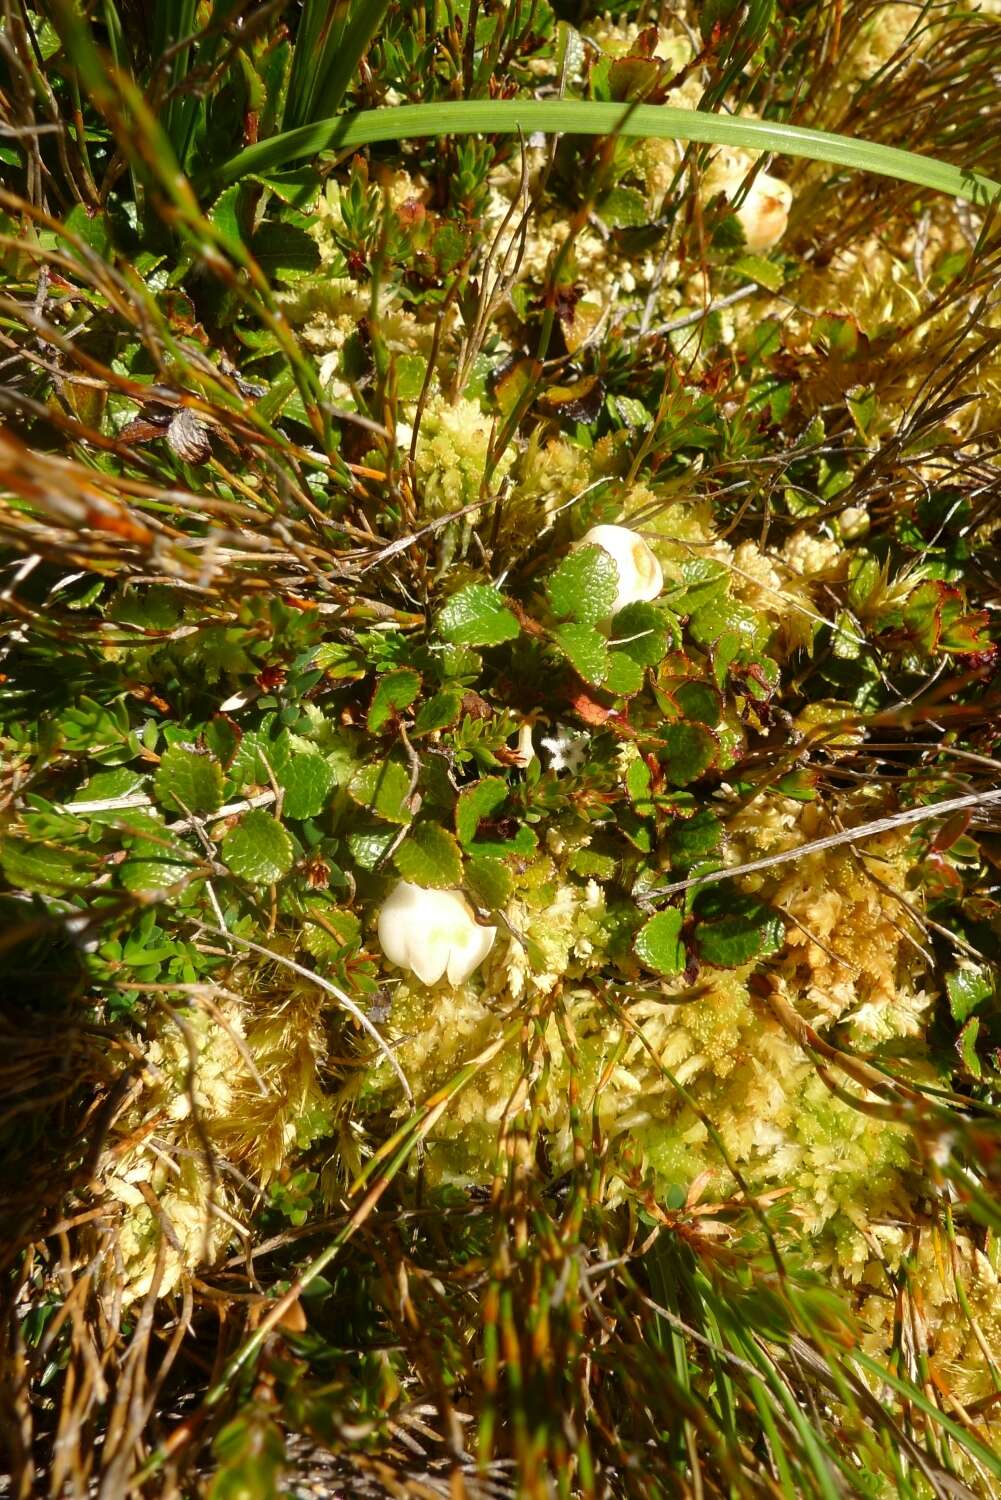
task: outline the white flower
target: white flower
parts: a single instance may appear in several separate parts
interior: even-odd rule
[[[659,595],[663,587],[663,574],[660,564],[651,549],[639,534],[627,527],[606,524],[592,527],[582,539],[581,545],[596,544],[612,558],[618,571],[618,590],[611,611],[613,615],[631,603],[650,601]]]
[[[721,151],[704,179],[704,191],[710,196],[722,191],[730,201],[741,198],[733,209],[743,231],[747,248],[754,253],[766,251],[775,246],[785,233],[793,194],[789,184],[765,171],[759,171],[742,197],[741,191],[751,164],[751,158],[744,152]]]
[[[535,757],[535,753],[532,736],[533,725],[531,720],[524,720],[518,732],[517,744],[514,754],[517,760],[517,764],[522,768],[526,768]]]
[[[465,981],[486,958],[495,941],[496,928],[479,925],[462,894],[454,890],[427,890],[406,881],[399,881],[383,905],[378,918],[378,937],[386,958],[398,967],[409,969],[426,985],[436,984],[445,974],[453,987]]]
[[[562,724],[557,724],[555,736],[542,738],[541,745],[549,754],[549,769],[555,772],[566,770],[577,772],[585,764],[590,736],[585,732],[574,730]]]

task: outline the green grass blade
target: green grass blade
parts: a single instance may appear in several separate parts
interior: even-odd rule
[[[363,58],[382,22],[390,0],[355,0],[354,4],[338,7],[331,6],[326,0],[307,0],[297,38],[285,112],[286,123],[293,128],[307,126],[334,114],[339,109]]]
[[[816,160],[897,179],[973,202],[986,203],[1001,195],[1001,185],[993,179],[926,156],[864,140],[779,123],[647,104],[624,109],[622,104],[553,99],[501,101],[471,100],[395,107],[329,118],[273,137],[245,149],[218,168],[211,181],[221,187],[252,172],[267,172],[329,148],[347,149],[380,142],[439,135],[533,132],[651,137],[724,145]]]
[[[994,1479],[1001,1480],[1001,1456],[989,1449],[957,1421],[932,1403],[916,1383],[904,1380],[860,1350],[852,1350],[852,1359],[873,1378],[888,1385],[923,1412],[928,1419],[946,1432],[977,1462],[982,1465]]]

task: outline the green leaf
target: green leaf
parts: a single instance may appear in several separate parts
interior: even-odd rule
[[[491,857],[478,857],[466,861],[465,882],[471,895],[479,906],[491,909],[504,908],[511,897],[515,881],[510,870],[500,859]]]
[[[457,803],[455,814],[456,829],[460,843],[467,847],[474,839],[480,822],[489,816],[506,801],[509,789],[506,782],[499,777],[485,776],[461,792]]]
[[[713,764],[717,754],[718,744],[713,732],[701,724],[683,722],[665,726],[662,732],[662,738],[666,753],[666,773],[669,781],[676,786],[685,786],[704,774]]]
[[[284,791],[282,814],[295,820],[316,817],[324,808],[335,782],[334,770],[322,755],[314,753],[298,753],[293,751],[287,761],[275,770],[276,779]]]
[[[719,856],[722,850],[723,828],[717,816],[707,809],[702,809],[690,817],[677,820],[669,829],[667,835],[667,846],[672,865],[684,869],[700,861]]]
[[[766,904],[751,897],[713,887],[702,892],[696,897],[695,908],[700,920],[695,928],[694,940],[698,957],[718,968],[735,968],[776,951],[783,946],[785,933],[782,917]]]
[[[397,142],[418,137],[543,131],[566,134],[655,138],[713,144],[827,162],[908,182],[983,204],[1001,195],[1001,184],[981,174],[925,155],[846,136],[710,110],[693,110],[669,106],[561,99],[519,100],[480,99],[397,106],[331,117],[266,139],[245,148],[212,172],[220,186],[254,172],[265,172],[333,147],[344,151],[381,141]]]
[[[370,823],[354,829],[348,834],[347,845],[353,859],[360,868],[367,871],[374,871],[385,857],[397,836],[397,829],[383,824]]]
[[[238,255],[244,252],[244,246],[238,210],[241,188],[239,183],[228,188],[219,196],[209,212],[208,218],[223,238]]]
[[[438,617],[438,628],[441,635],[453,644],[473,646],[496,645],[515,637],[521,632],[518,622],[495,589],[483,584],[470,584],[452,596]]]
[[[609,655],[605,639],[591,624],[569,623],[558,626],[554,633],[554,639],[563,651],[575,671],[586,681],[597,686],[602,686],[609,672]]]
[[[976,1046],[980,1029],[980,1018],[974,1015],[963,1026],[957,1041],[957,1047],[965,1067],[972,1076],[978,1079],[982,1077],[982,1065],[977,1054]]]
[[[668,908],[650,918],[639,931],[634,941],[634,951],[641,962],[655,972],[665,976],[673,976],[683,971],[686,964],[686,954],[684,945],[680,940],[680,933],[683,921],[683,912],[676,908]]]
[[[741,257],[734,262],[732,268],[736,274],[753,280],[770,291],[778,291],[784,280],[783,268],[774,262],[760,256],[748,254]]]
[[[651,797],[651,772],[645,760],[641,756],[630,761],[626,773],[626,789],[631,800],[642,816],[648,816],[655,810]]]
[[[77,203],[69,210],[64,220],[64,226],[66,230],[76,234],[92,251],[103,257],[111,252],[112,244],[109,226],[109,215],[102,210],[91,212],[81,203]]]
[[[96,861],[91,857],[63,848],[5,835],[0,854],[0,865],[7,880],[12,887],[45,895],[57,895],[67,890],[87,886],[98,872]]]
[[[281,201],[294,208],[303,211],[311,208],[322,187],[322,179],[314,166],[307,166],[284,172],[278,172],[269,177],[258,176],[255,180],[272,191]]]
[[[210,754],[187,749],[180,745],[174,745],[167,749],[162,757],[154,779],[154,791],[158,802],[168,811],[199,815],[215,812],[222,803],[223,777],[221,766]]]
[[[420,706],[416,718],[413,731],[414,736],[422,736],[450,726],[458,719],[462,701],[461,692],[448,689],[437,693]]]
[[[367,724],[369,732],[377,733],[389,722],[397,711],[409,706],[418,695],[421,685],[420,673],[408,668],[401,668],[378,678],[368,715]]]
[[[987,999],[994,995],[994,987],[989,970],[971,965],[953,971],[946,976],[946,986],[952,1017],[959,1022],[963,1022]]]
[[[607,692],[620,696],[632,696],[641,690],[644,680],[644,668],[625,652],[616,650],[608,652],[608,672],[603,686]]]
[[[422,822],[415,826],[394,854],[394,861],[401,875],[407,880],[418,886],[434,889],[453,889],[461,885],[463,873],[462,859],[456,838],[446,830],[431,822]]]
[[[293,280],[315,270],[319,264],[319,249],[313,237],[303,227],[283,221],[264,222],[251,241],[251,251],[261,267],[272,279]]]
[[[667,623],[663,613],[648,603],[638,602],[626,606],[613,617],[611,647],[628,655],[641,666],[655,666],[664,658],[668,647]]]
[[[476,837],[481,824],[506,802],[509,790],[507,783],[498,777],[488,776],[482,778],[461,793],[456,806],[456,827],[459,840],[465,849],[474,855],[502,858],[512,854],[528,855],[537,847],[537,838],[533,831],[524,824],[516,825],[509,834],[506,829],[497,837]]]
[[[596,212],[606,225],[612,228],[628,228],[641,226],[650,222],[651,215],[644,196],[638,189],[627,187],[613,187],[601,196],[596,207]]]
[[[352,778],[348,787],[348,793],[358,803],[390,822],[402,825],[409,823],[412,815],[407,805],[410,789],[410,776],[408,770],[396,759],[390,758],[361,768]]]
[[[292,866],[294,854],[292,840],[281,824],[264,809],[253,809],[242,816],[238,825],[231,830],[222,841],[221,850],[223,860],[234,875],[256,885],[264,886],[272,884],[288,873]]]
[[[605,550],[595,545],[587,545],[570,553],[546,580],[546,591],[553,613],[559,618],[572,618],[581,624],[592,625],[610,617],[618,588],[618,570],[614,561]]]
[[[135,894],[142,894],[170,887],[190,874],[199,862],[193,852],[168,831],[159,815],[149,812],[127,815],[130,830],[149,826],[149,837],[144,837],[141,832],[131,839],[128,857],[118,870],[119,880],[125,889]]]
[[[359,943],[361,938],[361,924],[359,918],[348,910],[334,906],[327,901],[322,902],[314,898],[306,906],[303,912],[303,940],[307,949],[315,958],[328,962],[337,960],[345,949]],[[316,920],[310,920],[311,914],[315,914]]]
[[[769,638],[769,628],[766,622],[752,610],[727,596],[723,596],[706,604],[692,614],[687,627],[691,639],[701,647],[710,647],[726,635],[737,635],[742,653],[758,654],[764,652]]]

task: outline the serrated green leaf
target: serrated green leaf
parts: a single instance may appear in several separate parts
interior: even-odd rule
[[[275,771],[276,778],[284,792],[282,814],[295,820],[316,817],[324,808],[334,785],[335,777],[333,769],[323,756],[315,753],[293,753],[288,760]]]
[[[347,835],[347,844],[353,860],[362,870],[374,871],[387,854],[398,834],[397,828],[380,824],[370,823],[354,829]]]
[[[681,717],[686,720],[693,720],[710,727],[714,727],[719,723],[722,712],[722,696],[710,683],[691,678],[674,689],[673,696],[681,712]]]
[[[686,963],[685,945],[680,941],[680,933],[683,921],[683,912],[676,908],[668,908],[650,918],[638,932],[634,941],[634,951],[641,962],[655,972],[665,976],[676,975],[684,970]]]
[[[507,904],[513,892],[514,880],[510,869],[498,858],[478,857],[466,861],[465,882],[471,895],[479,906],[490,909],[502,908]]]
[[[711,811],[703,809],[686,818],[678,819],[669,829],[666,842],[672,865],[682,869],[720,854],[722,848],[723,828],[719,818]]]
[[[630,761],[626,773],[626,789],[630,799],[636,807],[641,816],[648,816],[655,810],[651,795],[651,774],[648,765],[640,756]]]
[[[438,618],[438,629],[443,638],[456,645],[479,646],[496,645],[515,637],[521,632],[518,622],[496,590],[486,585],[472,584],[462,589],[450,598]]]
[[[416,717],[413,732],[414,736],[422,736],[450,726],[458,719],[462,701],[462,694],[454,690],[444,690],[436,694],[421,705]]]
[[[173,745],[164,752],[154,779],[154,790],[157,802],[168,811],[201,815],[216,811],[222,802],[223,778],[221,766],[210,754],[184,748],[180,745]]]
[[[507,798],[510,789],[500,777],[487,776],[482,778],[460,794],[455,813],[457,834],[460,842],[469,853],[482,857],[502,858],[514,854],[528,855],[537,847],[537,837],[527,825],[521,823],[509,833],[506,829],[498,836],[477,836],[481,823],[499,809]]]
[[[238,824],[223,839],[221,849],[223,860],[233,874],[256,885],[264,886],[272,884],[289,872],[293,862],[294,852],[291,838],[279,822],[264,809],[253,809],[242,816]]]
[[[785,933],[782,917],[766,904],[752,897],[716,887],[700,892],[695,901],[696,913],[701,919],[695,927],[694,942],[699,958],[720,969],[737,967],[777,951],[783,945]]]
[[[632,696],[641,690],[644,680],[644,668],[624,651],[613,650],[608,653],[608,670],[603,686],[607,692],[620,696]]]
[[[708,648],[725,636],[734,635],[739,639],[741,652],[753,656],[765,652],[771,630],[766,622],[751,609],[727,596],[723,596],[699,608],[688,621],[688,632],[692,640],[701,647]]]
[[[711,767],[716,759],[718,743],[712,731],[700,724],[683,722],[665,726],[661,734],[665,749],[665,767],[668,780],[675,786],[685,786],[695,780]]]
[[[361,925],[357,916],[350,911],[313,898],[306,906],[303,915],[303,940],[307,949],[315,958],[329,962],[338,958],[344,949],[359,943],[361,935]]]
[[[784,275],[781,266],[760,256],[748,254],[740,257],[733,264],[732,269],[737,274],[755,281],[760,285],[773,292],[779,290],[783,283]]]
[[[587,545],[570,553],[546,580],[546,591],[553,613],[560,619],[570,618],[583,625],[591,625],[609,618],[618,589],[618,570],[614,561],[605,550],[595,545]]]
[[[615,615],[612,622],[610,646],[615,650],[624,652],[641,666],[656,666],[667,653],[668,643],[667,621],[663,612],[646,603],[638,602],[626,606]]]
[[[394,861],[401,875],[413,884],[429,889],[453,889],[461,885],[463,872],[462,859],[457,841],[448,831],[431,822],[422,822],[415,826],[394,854]]]
[[[168,888],[189,875],[198,862],[196,855],[167,830],[166,826],[159,816],[148,811],[128,815],[129,830],[148,827],[149,835],[145,836],[140,832],[130,840],[128,857],[119,868],[118,877],[123,887],[136,895]]]
[[[408,707],[418,695],[421,685],[420,673],[408,668],[401,668],[378,678],[367,719],[368,730],[372,733],[378,733],[398,710]]]
[[[456,830],[460,843],[467,847],[473,840],[480,822],[489,816],[504,803],[508,795],[508,784],[498,777],[485,776],[461,792],[457,803],[455,814]]]
[[[628,228],[641,226],[650,222],[651,215],[644,195],[636,188],[617,186],[610,189],[599,199],[596,210],[600,218],[611,228]]]
[[[571,665],[584,680],[596,686],[602,686],[609,672],[609,655],[605,639],[593,626],[581,623],[567,623],[556,628],[554,638],[567,657]]]
[[[402,825],[409,823],[412,815],[407,805],[410,788],[410,775],[402,763],[392,757],[361,768],[352,778],[348,787],[349,794],[356,802],[390,822]]]

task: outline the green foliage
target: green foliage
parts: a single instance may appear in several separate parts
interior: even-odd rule
[[[684,944],[680,940],[680,933],[683,921],[683,914],[679,909],[669,908],[648,919],[637,933],[634,943],[634,950],[641,963],[660,975],[671,976],[684,970],[686,960]]]
[[[612,558],[600,547],[588,545],[569,554],[546,580],[546,590],[551,608],[558,618],[571,618],[583,625],[593,625],[609,617],[618,587],[618,570]]]
[[[223,838],[221,849],[223,859],[234,875],[255,885],[262,886],[273,883],[289,872],[294,858],[292,840],[276,819],[264,809],[253,809],[241,816],[240,822]]]
[[[458,645],[486,646],[499,644],[518,636],[520,626],[495,589],[483,585],[470,584],[451,597],[439,616],[438,625],[443,638]]]
[[[389,758],[360,768],[351,780],[348,789],[350,796],[361,805],[387,821],[401,825],[410,822],[411,812],[408,802],[410,794],[410,780],[406,769],[399,759]]]
[[[781,916],[762,902],[751,897],[739,895],[718,885],[707,889],[696,898],[695,909],[698,918],[692,939],[698,956],[707,963],[719,968],[734,968],[776,952],[784,942],[784,926]]]
[[[308,751],[297,753],[293,751],[286,762],[276,769],[276,778],[283,791],[282,809],[285,816],[296,819],[317,817],[325,806],[335,782],[335,770],[322,755]]]
[[[456,888],[462,883],[463,867],[459,847],[454,837],[445,830],[430,822],[420,822],[414,826],[394,855],[394,861],[401,875],[407,880],[420,886],[436,889]]]
[[[387,724],[398,711],[407,708],[418,695],[421,685],[420,675],[411,669],[402,668],[380,677],[377,683],[368,715],[368,730],[376,734]]]
[[[168,812],[179,812],[197,815],[214,812],[222,803],[223,777],[220,765],[208,754],[175,743],[164,752],[154,779],[154,787],[158,802]]]

